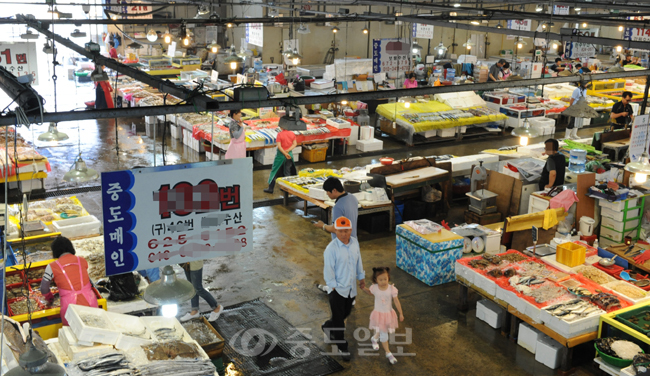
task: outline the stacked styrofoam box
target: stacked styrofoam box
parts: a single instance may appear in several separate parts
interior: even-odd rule
[[[102,344],[88,346],[80,344],[70,327],[63,326],[59,331],[58,337],[60,346],[70,360],[75,361],[91,356],[113,350],[113,346]]]
[[[62,236],[69,238],[73,238],[86,235],[99,234],[100,232],[101,223],[94,215],[88,215],[79,217],[64,219],[51,222],[56,232],[60,232]]]
[[[152,333],[152,338],[156,341],[163,340],[156,335],[156,331],[159,329],[168,328],[172,329],[173,328],[175,332],[181,333],[179,337],[182,341],[187,342],[194,341],[191,337],[175,317],[149,316],[144,316],[140,318],[144,324],[147,329]]]
[[[366,152],[371,151],[382,150],[383,146],[383,141],[379,140],[372,138],[374,139],[366,140],[359,140],[357,143],[356,147],[358,150]]]
[[[562,319],[554,316],[544,309],[541,309],[541,317],[545,326],[562,336],[566,338],[572,338],[587,333],[596,331],[599,324],[600,314],[593,314],[587,317],[575,320],[569,323]]]
[[[530,118],[529,122],[531,126],[541,131],[542,135],[553,135],[555,132],[555,120],[550,118],[542,117],[537,117],[535,118]]]
[[[476,273],[474,277],[474,285],[488,294],[492,296],[496,296],[496,283],[492,280],[482,274]]]
[[[361,126],[360,129],[360,134],[359,139],[357,143],[363,140],[371,140],[374,136],[374,129],[370,126]]]
[[[533,327],[526,323],[522,322],[519,326],[517,344],[535,355],[536,352],[536,347],[539,336],[543,334]]]
[[[461,277],[465,279],[469,283],[473,284],[475,272],[468,266],[465,265],[458,262],[455,262],[455,271],[456,275]]]
[[[498,330],[503,324],[505,319],[506,313],[502,307],[495,303],[487,299],[485,299],[477,302],[476,315],[477,319],[485,322],[493,328]]]
[[[220,160],[220,154],[218,153],[214,153],[206,152],[206,161],[211,161]]]
[[[182,128],[183,136],[183,143],[192,149],[198,152],[201,152],[201,142],[193,137],[192,130],[188,130],[187,128]]]
[[[173,139],[181,139],[182,137],[182,132],[179,131],[180,128],[177,126],[173,124],[170,124],[170,128],[171,136]]]
[[[313,198],[320,200],[329,200],[329,198],[326,193],[322,187],[322,184],[317,185],[309,186],[308,191],[308,195]]]
[[[437,136],[445,138],[454,137],[456,133],[456,127],[451,127],[453,128],[438,129],[437,132]]]
[[[155,125],[157,123],[157,119],[156,116],[145,116],[145,122],[146,124],[150,124]]]
[[[95,308],[71,304],[68,307],[65,317],[72,331],[75,335],[77,339],[86,342],[95,342],[110,345],[115,345],[120,333],[111,322],[105,311],[99,308]],[[94,316],[100,321],[104,323],[104,327],[101,328],[85,324],[82,319],[82,316]]]
[[[277,153],[276,148],[263,148],[265,149],[261,149],[254,151],[254,159],[258,162],[263,165],[268,165],[273,164],[276,154]]]
[[[553,339],[543,334],[539,336],[536,347],[535,360],[552,369],[556,369],[560,366],[561,360],[564,353],[568,349]]]
[[[438,130],[434,129],[435,130],[429,130],[424,132],[424,137],[427,138],[436,137],[438,133]]]
[[[293,158],[294,162],[298,162],[299,160],[300,153],[302,152],[302,148],[301,146],[297,146],[292,150]]]
[[[328,118],[326,121],[326,125],[334,127],[340,129],[350,128],[351,126],[350,122],[345,120],[341,118]]]
[[[107,314],[112,323],[120,333],[120,334],[115,344],[115,348],[122,350],[127,350],[133,347],[144,345],[152,343],[152,334],[139,317],[132,316],[118,313],[107,312]],[[139,337],[128,335],[134,333],[145,333]]]
[[[351,132],[350,136],[348,140],[349,145],[353,145],[352,146],[356,145],[357,141],[359,140],[360,132],[360,127],[355,125],[352,125],[351,128]]]
[[[495,297],[500,300],[504,301],[510,305],[514,306],[514,303],[520,299],[516,294],[515,292],[507,289],[505,289],[497,285]]]

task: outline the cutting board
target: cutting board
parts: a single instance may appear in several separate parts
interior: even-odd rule
[[[433,178],[437,176],[443,175],[448,173],[448,171],[435,167],[427,167],[423,168],[417,169],[401,173],[386,176],[386,184],[392,187],[397,187],[427,180]]]

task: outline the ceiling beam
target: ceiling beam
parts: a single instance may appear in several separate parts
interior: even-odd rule
[[[294,97],[244,102],[221,102],[219,110],[229,110],[251,108],[285,106],[289,104],[298,105],[337,102],[344,100],[350,101],[393,98],[407,96],[431,95],[463,91],[485,91],[516,87],[525,87],[537,85],[547,85],[571,82],[578,82],[584,79],[589,80],[635,77],[646,77],[650,80],[650,70],[641,70],[630,72],[622,72],[587,75],[583,78],[578,76],[543,78],[523,80],[490,82],[473,84],[378,91],[349,93],[342,93],[314,96]],[[179,105],[177,106],[159,106],[96,110],[47,113],[43,114],[43,122],[59,122],[122,117],[148,116],[196,112],[192,105]],[[14,125],[16,117],[12,114],[0,116],[0,126]],[[29,119],[33,124],[41,121],[40,115],[30,115]]]
[[[164,81],[137,69],[130,67],[110,58],[107,58],[97,53],[92,53],[68,39],[60,36],[50,31],[39,22],[34,20],[30,20],[21,15],[15,16],[24,22],[33,29],[43,34],[47,37],[81,55],[93,60],[95,64],[102,65],[121,73],[146,84],[164,93],[168,93],[182,99],[195,104],[199,110],[215,110],[219,108],[218,100],[191,91],[185,88],[177,86],[169,80]]]

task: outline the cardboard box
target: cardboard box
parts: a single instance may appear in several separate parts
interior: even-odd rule
[[[380,122],[380,128],[382,132],[392,135],[397,135],[397,126],[396,124],[394,128],[393,126],[393,122],[387,119],[382,118],[379,122]]]

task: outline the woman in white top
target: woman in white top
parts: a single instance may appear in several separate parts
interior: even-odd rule
[[[572,139],[578,139],[577,133],[578,129],[584,125],[585,119],[583,118],[574,118],[568,122],[569,124],[566,129],[565,138]],[[573,92],[570,101],[570,105],[576,104],[581,97],[586,99],[588,86],[591,84],[590,82],[580,81],[577,88]]]

